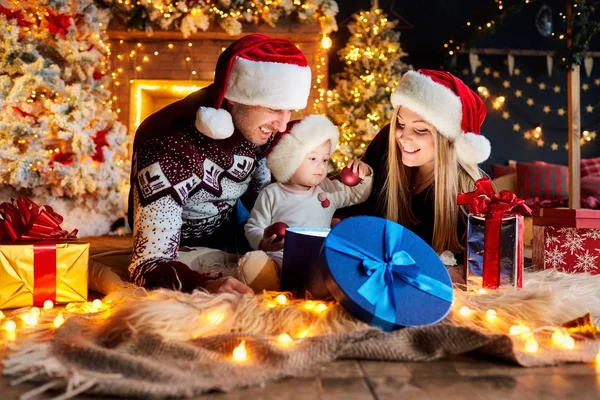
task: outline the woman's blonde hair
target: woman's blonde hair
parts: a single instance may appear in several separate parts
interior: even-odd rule
[[[448,250],[456,253],[464,248],[457,234],[459,212],[467,213],[464,209],[456,204],[457,194],[461,192],[466,192],[474,190],[474,181],[482,177],[482,171],[475,165],[467,165],[460,162],[457,157],[454,144],[436,131],[433,132],[435,150],[434,169],[435,196],[434,201],[434,225],[432,243],[433,249],[437,252]],[[412,211],[411,204],[412,197],[410,168],[403,164],[395,136],[397,120],[400,107],[397,107],[394,111],[390,126],[389,137],[388,166],[388,175],[384,186],[385,200],[381,205],[383,213],[387,219],[397,222],[409,228],[419,223]]]

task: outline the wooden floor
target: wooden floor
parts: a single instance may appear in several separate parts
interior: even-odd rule
[[[515,399],[575,399],[579,400],[600,398],[600,367],[589,364],[575,364],[558,367],[528,369],[504,364],[464,357],[455,357],[448,359],[427,363],[368,362],[349,360],[334,362],[308,372],[303,376],[231,393],[212,393],[197,398],[215,400],[265,400],[308,399],[341,400],[345,399],[368,400],[406,399],[413,400],[428,399],[432,400],[455,399],[498,399],[502,400]],[[3,379],[0,383],[0,399],[15,399],[33,386],[22,385],[11,388]],[[99,397],[82,396],[77,399],[103,399]]]

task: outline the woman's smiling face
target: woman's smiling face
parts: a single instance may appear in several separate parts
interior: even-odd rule
[[[395,135],[397,144],[402,155],[402,163],[409,167],[419,167],[434,162],[435,156],[435,144],[433,134],[435,128],[415,112],[405,107],[401,107],[398,113],[398,117],[396,123],[396,130]]]

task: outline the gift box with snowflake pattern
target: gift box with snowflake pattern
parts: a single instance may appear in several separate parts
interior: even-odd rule
[[[558,209],[540,209],[534,211],[533,226],[533,241],[532,264],[535,269],[553,269],[565,272],[600,274],[600,210],[578,209]]]

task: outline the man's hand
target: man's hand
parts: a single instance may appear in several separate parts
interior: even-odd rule
[[[278,251],[283,250],[284,246],[284,238],[280,241],[276,242],[273,241],[276,240],[278,236],[276,235],[272,235],[271,237],[265,238],[262,239],[259,245],[259,250],[261,250],[267,252]]]
[[[222,278],[208,281],[204,286],[207,291],[211,293],[233,293],[248,294],[253,295],[254,291],[249,287],[244,284],[240,281],[230,276]]]
[[[365,163],[359,160],[355,159],[353,159],[347,164],[347,168],[351,168],[353,173],[359,172],[359,177],[362,179],[366,177],[371,175],[371,168]]]

